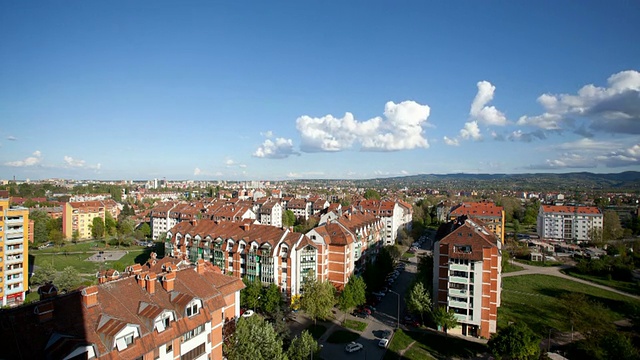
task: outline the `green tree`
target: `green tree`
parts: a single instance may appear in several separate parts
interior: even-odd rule
[[[135,222],[130,218],[122,218],[118,223],[118,233],[122,234],[123,235],[129,236],[133,235],[135,227]]]
[[[116,235],[117,225],[116,221],[113,218],[110,212],[106,210],[105,214],[105,218],[104,222],[105,226],[105,230],[106,234],[110,236],[114,236]]]
[[[34,210],[29,214],[30,220],[34,220],[34,241],[36,244],[41,243],[48,241],[48,235],[49,231],[47,229],[47,223],[51,217],[45,212],[40,210]]]
[[[77,243],[80,238],[80,235],[79,230],[75,229],[77,230],[73,230],[72,235],[72,241],[73,243]]]
[[[368,200],[372,199],[379,200],[381,199],[379,192],[373,189],[367,189],[364,193],[364,198]]]
[[[300,299],[300,308],[316,323],[317,319],[327,319],[331,314],[331,310],[335,303],[335,289],[331,283],[327,281],[317,281],[313,276],[307,276],[303,286],[303,293]]]
[[[504,357],[511,359],[519,360],[536,359],[539,357],[540,348],[539,344],[541,340],[523,323],[512,324],[498,331],[498,333],[491,337],[488,343],[488,348],[496,359],[500,359]]]
[[[317,342],[313,337],[307,330],[303,330],[300,336],[295,337],[291,343],[287,351],[288,359],[291,360],[305,360],[313,356],[310,355],[319,350],[319,346]]]
[[[439,306],[433,313],[434,321],[439,328],[442,328],[446,335],[448,330],[457,327],[458,323],[453,310],[451,308],[448,312],[444,306]]]
[[[432,303],[430,294],[421,281],[417,281],[414,285],[409,292],[409,294],[406,300],[408,309],[412,312],[420,314],[422,322],[424,323],[424,314],[431,312]]]
[[[606,241],[612,240],[616,240],[622,237],[623,231],[618,214],[612,210],[608,210],[604,212],[603,219],[603,240]]]
[[[144,222],[139,228],[142,234],[145,238],[149,238],[151,234],[151,229],[148,223]]]
[[[55,245],[60,247],[60,246],[64,245],[64,236],[60,230],[56,229],[52,229],[49,233],[49,240],[55,244]]]
[[[92,220],[91,231],[92,237],[95,239],[99,239],[104,237],[105,229],[104,220],[100,217],[94,217],[93,222]]]
[[[290,227],[295,225],[296,219],[295,214],[290,210],[286,210],[282,212],[282,219],[283,227]]]
[[[241,306],[248,309],[258,310],[260,305],[260,300],[262,292],[262,285],[260,279],[256,276],[252,281],[248,277],[244,277],[243,280],[245,287],[241,292]]]
[[[47,234],[50,234],[52,230],[58,230],[62,233],[62,218],[58,218],[56,219],[49,217],[46,224],[46,228]]]
[[[238,321],[234,337],[235,343],[230,346],[228,353],[228,360],[244,360],[248,359],[257,360],[286,360],[286,355],[283,351],[283,344],[271,325],[258,316],[252,316],[247,318],[241,317]]]
[[[262,287],[261,304],[262,310],[266,313],[270,315],[275,314],[280,307],[282,301],[282,297],[278,286],[273,283],[266,287]]]
[[[80,275],[76,269],[72,265],[64,268],[62,272],[58,273],[53,283],[58,287],[61,292],[67,292],[76,289],[81,283],[81,279]]]
[[[364,281],[360,276],[352,275],[342,291],[338,297],[338,308],[346,314],[350,312],[354,308],[358,306],[363,305],[366,301],[366,285]]]
[[[30,283],[33,285],[43,285],[49,282],[53,282],[56,277],[56,271],[52,264],[45,262],[35,268],[34,272],[30,279]]]
[[[401,257],[402,256],[401,251],[398,245],[392,245],[387,248],[389,255],[394,263],[398,261]]]

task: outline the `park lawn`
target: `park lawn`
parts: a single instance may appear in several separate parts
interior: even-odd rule
[[[519,271],[524,270],[524,267],[518,265],[510,264],[512,263],[508,263],[503,266],[502,273],[506,273]]]
[[[556,261],[534,261],[522,259],[514,259],[515,261],[520,262],[527,265],[541,267],[547,267],[558,266],[563,265],[563,263]]]
[[[613,321],[630,316],[631,305],[639,306],[640,302],[631,298],[598,288],[556,277],[544,275],[524,275],[522,276],[502,278],[502,286],[501,305],[498,311],[498,328],[504,328],[511,322],[524,322],[539,335],[545,334],[550,327],[563,331],[570,331],[570,326],[565,314],[562,302],[560,298],[563,294],[574,293],[583,293],[590,299],[598,302],[606,308],[607,314]]]
[[[43,252],[39,254],[34,251],[29,254],[33,256],[34,265],[38,267],[41,263],[48,262],[52,264],[56,270],[60,271],[69,266],[74,267],[80,274],[96,274],[99,270],[103,270],[116,267],[120,272],[127,266],[136,263],[144,263],[149,257],[150,251],[144,248],[137,247],[128,251],[128,253],[120,259],[115,261],[99,262],[93,262],[86,260],[96,252],[92,251],[78,253],[72,252],[62,253],[64,252],[48,253]]]
[[[361,332],[365,330],[367,326],[367,323],[355,320],[350,319],[346,319],[343,323],[342,325],[347,328]]]
[[[466,358],[472,358],[487,351],[486,345],[455,337],[446,336],[445,334],[435,334],[431,332],[417,331],[407,331],[397,330],[389,346],[389,350],[384,358],[385,360],[398,359],[400,351],[405,350],[402,359],[435,359]],[[407,349],[412,342],[411,348]]]
[[[609,279],[603,277],[581,274],[570,269],[563,271],[568,275],[578,278],[594,282],[595,283],[610,287],[621,291],[626,292],[631,294],[640,295],[640,282],[632,282]]]

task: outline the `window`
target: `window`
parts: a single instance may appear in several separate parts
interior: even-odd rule
[[[199,308],[198,303],[196,302],[192,302],[191,304],[187,306],[186,311],[186,315],[189,317],[193,316],[197,314],[198,314]]]
[[[205,328],[205,325],[203,324],[184,334],[183,334],[182,338],[182,342],[188,341],[189,340],[204,332]]]
[[[172,342],[170,342],[166,344],[166,352],[167,354],[171,352],[172,350]]]
[[[133,343],[134,335],[134,333],[130,333],[121,337],[116,340],[116,345],[119,351],[121,351],[126,348]]]
[[[181,356],[181,360],[193,360],[204,354],[206,350],[205,344],[203,343],[185,354]]]

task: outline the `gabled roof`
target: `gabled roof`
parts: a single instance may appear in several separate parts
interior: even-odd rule
[[[478,217],[502,217],[503,207],[495,205],[493,202],[472,202],[462,203],[454,207],[450,212],[450,216],[457,216],[468,215]]]
[[[460,219],[454,226],[452,231],[438,242],[438,246],[444,245],[449,249],[448,253],[450,258],[458,258],[479,261],[483,261],[483,249],[488,248],[498,248],[500,241],[494,234],[470,219]],[[461,247],[465,247],[469,251],[456,251]]]

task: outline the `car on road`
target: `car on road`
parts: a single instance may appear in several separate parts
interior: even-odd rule
[[[345,348],[345,351],[350,353],[358,351],[362,349],[363,349],[363,345],[360,343],[354,342],[350,342],[352,343],[347,344]]]
[[[366,319],[368,318],[368,314],[366,312],[354,311],[353,314],[356,317],[363,318],[361,319]]]
[[[371,294],[377,297],[384,297],[385,295],[385,293],[383,292],[374,292]]]
[[[254,311],[252,310],[246,310],[242,315],[242,317],[250,317],[254,315]]]
[[[389,339],[385,338],[381,339],[380,339],[378,343],[378,346],[382,348],[386,348],[387,347],[389,343]]]

